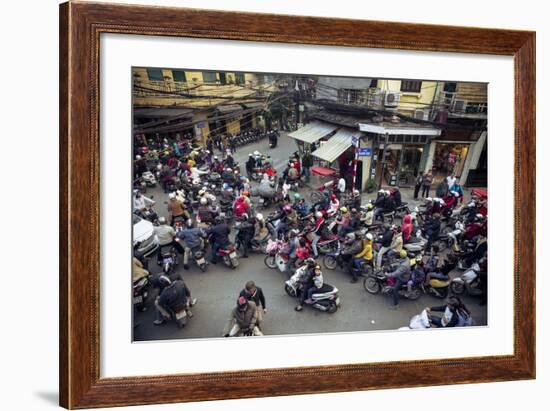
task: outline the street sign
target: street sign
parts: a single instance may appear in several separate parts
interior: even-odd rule
[[[370,148],[359,148],[358,151],[358,156],[372,156],[372,149]]]
[[[356,136],[352,136],[352,144],[353,146],[357,146],[358,141],[358,137]]]

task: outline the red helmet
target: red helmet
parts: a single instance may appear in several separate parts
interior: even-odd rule
[[[283,211],[286,213],[292,212],[290,211],[292,210],[290,206],[291,205],[286,204],[288,205],[284,205],[283,207]]]
[[[334,194],[332,194],[331,196],[331,200],[332,198],[333,200],[337,198],[338,197]]]

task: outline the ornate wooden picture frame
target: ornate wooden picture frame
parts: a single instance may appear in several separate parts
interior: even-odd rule
[[[434,385],[529,379],[535,378],[535,32],[291,16],[213,11],[191,9],[70,2],[60,5],[60,382],[60,404],[67,409],[192,401]],[[100,378],[99,275],[100,228],[99,183],[99,63],[100,37],[102,33],[204,38],[428,51],[472,53],[513,56],[515,76],[515,176],[514,325],[514,355],[437,360],[393,362],[211,373],[114,378]]]

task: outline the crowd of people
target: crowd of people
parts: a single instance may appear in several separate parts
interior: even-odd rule
[[[134,213],[154,223],[159,245],[157,259],[160,263],[162,247],[172,247],[183,255],[183,268],[189,269],[191,257],[197,253],[210,254],[210,264],[218,264],[221,251],[236,241],[240,256],[246,259],[251,252],[267,252],[268,244],[277,242],[275,253],[286,255],[289,276],[296,270],[302,269],[304,274],[296,310],[301,311],[304,304],[312,303],[312,295],[323,286],[323,272],[320,262],[320,254],[335,256],[353,284],[362,276],[383,270],[393,290],[393,308],[397,308],[402,290],[430,284],[431,280],[448,280],[450,272],[460,264],[469,266],[477,262],[481,267],[479,276],[485,279],[482,283],[482,304],[486,299],[487,223],[486,201],[479,197],[464,204],[464,193],[455,176],[450,175],[438,185],[434,197],[429,197],[433,178],[431,171],[418,177],[415,188],[415,199],[422,188],[423,203],[413,210],[404,206],[399,189],[380,190],[374,200],[364,203],[358,190],[346,189],[345,178],[336,179],[333,187],[324,191],[319,201],[310,204],[299,191],[300,184],[310,178],[311,155],[292,154],[284,171],[279,176],[268,157],[257,151],[250,153],[243,170],[233,157],[234,149],[222,140],[209,139],[204,149],[186,140],[174,142],[163,139],[146,147],[137,145],[134,164],[134,179],[139,180],[146,173],[154,173],[168,197],[166,208],[169,218],[159,217],[154,210],[156,202],[142,192],[143,185],[134,184]],[[250,280],[238,296],[224,335],[262,335],[262,314],[266,311],[265,297],[261,289]],[[157,281],[161,290],[156,302],[158,314],[154,324],[162,324],[169,316],[169,306],[176,300],[184,298],[189,308],[196,303],[182,279],[162,275]],[[459,323],[452,313],[468,311],[458,297],[454,296],[443,318],[433,322],[433,326],[453,326]],[[254,197],[269,199],[272,212],[264,217]],[[396,224],[398,212],[402,212],[400,224]],[[441,253],[442,245],[448,245],[445,255]],[[144,257],[136,254],[135,258],[143,263]],[[437,307],[432,307],[431,312],[442,311]]]

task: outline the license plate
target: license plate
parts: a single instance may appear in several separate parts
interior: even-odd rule
[[[230,258],[236,258],[237,256],[236,252],[231,252],[229,255]]]
[[[201,258],[197,260],[197,264],[201,265],[204,264],[205,264],[205,259],[203,258]]]
[[[175,316],[177,320],[179,320],[187,316],[187,314],[185,310],[183,310],[177,313],[175,313]]]
[[[133,299],[133,303],[136,304],[142,303],[143,302],[143,298],[140,294],[139,296],[135,296]]]

